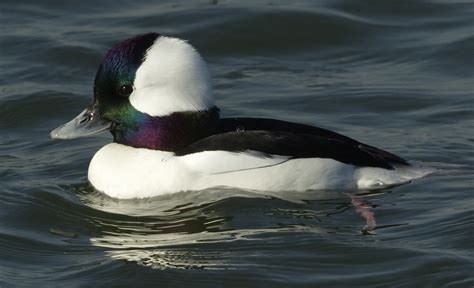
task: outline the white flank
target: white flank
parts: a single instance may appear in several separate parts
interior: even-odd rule
[[[206,63],[202,59],[198,52],[189,44],[182,40],[175,38],[160,36],[155,42],[147,51],[143,62],[136,72],[134,84],[134,91],[130,96],[130,102],[137,110],[148,114],[152,116],[161,116],[168,115],[174,112],[193,111],[200,111],[207,110],[214,106],[214,102],[210,78]]]
[[[330,159],[316,158],[292,159],[282,156],[275,156],[271,158],[265,158],[254,152],[241,153],[222,151],[209,151],[177,157],[174,153],[145,149],[135,148],[115,143],[111,143],[105,146],[94,155],[89,168],[89,180],[96,189],[114,198],[138,198],[151,197],[183,191],[204,189],[221,186],[231,187],[261,191],[283,191],[376,189],[403,184],[413,179],[423,177],[431,171],[413,167],[403,167],[393,170],[379,168],[365,167],[359,168]]]
[[[354,189],[356,184],[353,178],[355,167],[332,160],[315,158],[307,159],[295,159],[289,160],[285,157],[264,158],[255,153],[240,153],[220,151],[209,151],[178,157],[169,152],[133,148],[119,144],[113,143],[105,146],[96,153],[91,162],[89,169],[89,180],[96,189],[112,197],[119,198],[138,198],[149,197],[189,190],[199,190],[219,186],[226,186],[246,189],[274,191],[302,191],[312,189]]]

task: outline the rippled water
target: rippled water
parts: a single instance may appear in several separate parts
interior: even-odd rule
[[[145,285],[165,287],[268,287],[391,286],[471,287],[474,283],[474,92],[474,2],[449,0],[375,1],[276,1],[80,1],[20,1],[2,0],[0,4],[0,248],[0,286],[118,286]],[[371,206],[379,225],[375,235],[364,235],[361,231],[365,223],[345,193],[315,191],[282,195],[256,195],[248,191],[214,189],[139,200],[117,201],[94,191],[86,182],[87,166],[94,152],[111,140],[109,135],[58,143],[48,139],[49,131],[78,113],[89,102],[96,69],[104,53],[115,43],[130,36],[153,31],[186,39],[198,49],[209,63],[215,84],[217,102],[225,116],[256,116],[277,118],[311,124],[334,130],[440,171],[435,175],[398,188],[360,195]]]

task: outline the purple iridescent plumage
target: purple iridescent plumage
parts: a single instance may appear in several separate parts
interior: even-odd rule
[[[133,82],[136,71],[141,64],[147,50],[154,42],[159,37],[159,33],[147,33],[130,38],[119,43],[114,46],[108,51],[103,60],[96,75],[95,84],[96,86],[104,81],[116,80]]]
[[[170,115],[161,117],[157,116],[153,117],[133,109],[133,115],[130,115],[130,120],[115,124],[112,130],[115,142],[134,147],[168,151],[175,151],[212,134],[214,131],[219,118],[219,110],[215,107],[209,111],[191,112],[177,112]]]
[[[116,45],[109,50],[100,66],[96,76],[94,94],[102,118],[113,123],[111,130],[115,142],[134,147],[172,151],[179,149],[193,142],[210,135],[219,117],[218,109],[214,108],[207,111],[183,112],[177,112],[167,116],[155,117],[139,111],[132,106],[127,98],[120,94],[120,88],[124,85],[133,85],[136,72],[146,56],[146,52],[159,36],[156,32],[139,35],[121,42]]]

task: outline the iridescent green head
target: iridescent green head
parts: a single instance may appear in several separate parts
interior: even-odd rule
[[[97,104],[102,118],[118,124],[127,124],[127,122],[133,121],[138,111],[130,103],[129,98],[134,89],[134,83],[137,71],[144,59],[147,51],[159,36],[156,32],[147,34],[139,35],[121,42],[108,51],[98,69],[95,80],[94,87],[94,100]]]
[[[209,75],[206,65],[194,48],[182,40],[161,36],[156,33],[148,33],[131,38],[119,43],[110,49],[99,66],[94,83],[94,98],[89,107],[73,120],[51,132],[52,138],[68,139],[91,134],[108,129],[112,132],[115,142],[135,147],[166,150],[174,150],[179,146],[183,146],[207,133],[202,130],[213,126],[208,124],[218,118],[218,110],[214,105]]]

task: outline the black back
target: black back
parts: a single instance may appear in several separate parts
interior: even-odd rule
[[[405,160],[391,153],[359,142],[353,139],[331,131],[313,126],[271,119],[257,118],[224,118],[219,120],[213,135],[193,143],[177,151],[176,155],[183,155],[200,152],[220,150],[238,152],[251,150],[260,152],[266,157],[273,155],[289,156],[293,158],[330,158],[348,164],[359,166],[377,167],[389,169],[393,169],[392,164],[410,165]]]

